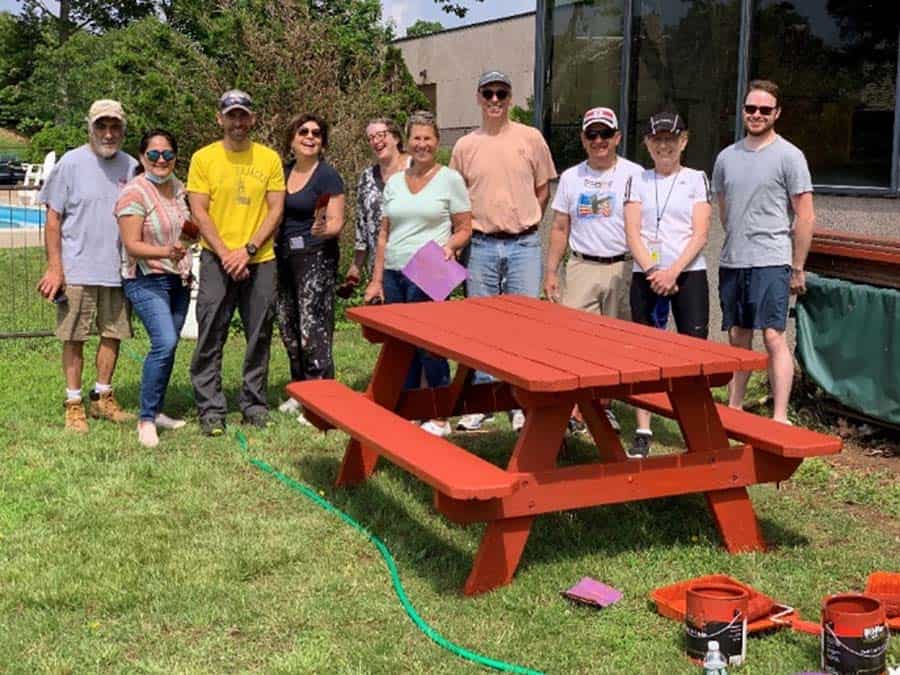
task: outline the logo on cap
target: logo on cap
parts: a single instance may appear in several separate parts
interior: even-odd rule
[[[587,129],[590,125],[598,123],[606,126],[614,130],[618,130],[618,122],[616,114],[612,109],[605,107],[595,107],[585,112],[583,119],[582,130]]]
[[[252,100],[246,92],[240,90],[234,89],[225,92],[219,99],[219,110],[223,115],[234,109],[240,109],[252,114]]]

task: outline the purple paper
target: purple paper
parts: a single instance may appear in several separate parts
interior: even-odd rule
[[[563,593],[564,596],[572,600],[601,607],[606,607],[620,600],[623,596],[622,592],[614,588],[588,577],[583,577],[578,583]]]
[[[445,300],[453,290],[458,285],[467,278],[467,270],[455,260],[445,260],[443,248],[434,241],[429,241],[414,254],[402,271],[404,275],[435,301]]]

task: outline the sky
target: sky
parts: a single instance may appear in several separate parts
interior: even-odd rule
[[[459,19],[454,15],[443,12],[433,0],[382,0],[383,15],[386,20],[393,19],[397,27],[396,34],[399,38],[405,35],[406,28],[417,20],[440,21],[444,27],[448,28],[480,22],[535,10],[535,0],[485,0],[481,2],[474,0],[457,0],[470,9],[465,19]],[[0,11],[4,10],[17,12],[21,6],[19,0],[0,0]]]

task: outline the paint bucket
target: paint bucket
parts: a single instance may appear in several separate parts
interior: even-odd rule
[[[886,672],[886,658],[889,636],[884,607],[878,599],[863,594],[840,594],[827,597],[823,603],[822,614],[821,657],[822,669],[829,673],[843,675],[879,675]]]
[[[706,653],[708,642],[712,640],[718,641],[720,650],[730,665],[740,665],[744,661],[746,654],[747,626],[749,595],[745,589],[731,584],[697,584],[688,588],[686,594],[685,637],[685,645],[688,656],[697,661],[701,661]]]

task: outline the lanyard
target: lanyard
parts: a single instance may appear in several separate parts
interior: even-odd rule
[[[659,207],[658,181],[655,179],[658,175],[654,168],[654,188],[656,200],[656,231],[655,238],[659,239],[659,230],[661,221],[667,207],[680,171],[680,169],[675,175],[661,210]]]

